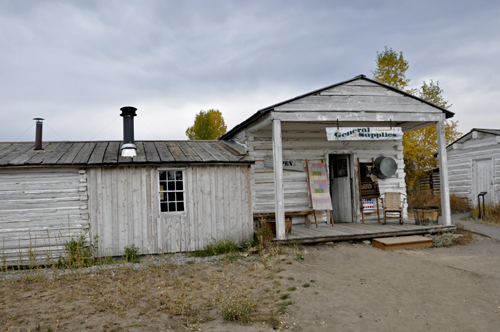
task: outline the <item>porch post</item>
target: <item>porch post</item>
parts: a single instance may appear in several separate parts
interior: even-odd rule
[[[440,180],[441,201],[442,223],[444,225],[451,225],[451,215],[449,186],[447,158],[446,143],[445,131],[444,118],[443,120],[436,122],[436,130],[438,145],[439,166]]]
[[[273,152],[275,196],[275,210],[276,232],[276,239],[282,240],[286,238],[285,233],[284,203],[283,179],[282,148],[281,125],[281,121],[278,119],[273,119],[272,134]]]

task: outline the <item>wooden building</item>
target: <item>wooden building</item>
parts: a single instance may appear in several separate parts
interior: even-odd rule
[[[409,94],[361,75],[349,80],[307,93],[260,110],[224,135],[221,139],[233,139],[249,147],[249,156],[256,162],[251,168],[252,207],[254,216],[266,213],[275,213],[277,222],[277,240],[285,239],[285,213],[311,210],[306,162],[325,161],[328,174],[335,222],[360,222],[362,218],[358,161],[369,162],[378,157],[383,156],[394,159],[397,166],[397,172],[392,176],[378,181],[381,195],[388,191],[406,193],[404,178],[403,148],[401,139],[384,139],[374,136],[370,139],[348,140],[330,140],[327,135],[328,130],[341,132],[344,127],[359,130],[374,128],[400,128],[404,132],[435,124],[437,128],[441,167],[446,169],[444,121],[454,113]],[[442,190],[444,225],[451,225],[448,190]],[[441,177],[441,188],[448,188],[446,171]],[[342,168],[342,176],[337,177],[339,164]],[[302,216],[293,216],[294,220],[303,221]]]
[[[48,257],[58,257],[63,251],[63,244],[71,238],[76,239],[83,234],[89,240],[98,235],[99,256],[123,256],[125,246],[138,245],[141,254],[171,253],[197,250],[217,239],[230,239],[239,243],[253,237],[250,186],[250,166],[253,162],[246,154],[244,147],[222,141],[136,141],[137,155],[133,157],[122,157],[120,153],[121,142],[113,141],[95,142],[45,142],[43,149],[35,150],[35,143],[0,143],[0,259],[7,264],[29,264],[30,257],[43,264]]]
[[[467,200],[474,205],[478,205],[478,194],[482,192],[488,192],[484,197],[485,203],[492,204],[496,204],[500,202],[500,130],[496,129],[485,129],[473,128],[472,130],[458,139],[447,147],[449,184],[450,192]]]

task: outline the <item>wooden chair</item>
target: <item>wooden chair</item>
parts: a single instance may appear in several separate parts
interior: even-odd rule
[[[401,193],[397,192],[386,192],[381,199],[382,200],[384,217],[383,224],[386,224],[386,219],[392,218],[398,219],[401,225],[404,223],[403,218],[403,209],[406,198],[401,201]]]

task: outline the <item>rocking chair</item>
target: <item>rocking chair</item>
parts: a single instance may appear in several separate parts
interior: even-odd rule
[[[386,197],[381,198],[383,206],[383,210],[384,216],[383,224],[386,224],[386,219],[392,218],[395,219],[399,219],[400,224],[402,225],[404,224],[403,217],[403,209],[406,198],[401,201],[401,193],[397,192],[387,192],[383,195]]]

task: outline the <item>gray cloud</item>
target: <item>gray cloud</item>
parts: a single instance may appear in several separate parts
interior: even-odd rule
[[[115,121],[122,105],[138,106],[137,139],[185,139],[184,132],[200,109],[219,108],[230,128],[261,108],[300,94],[362,74],[370,76],[375,66],[375,54],[386,45],[403,52],[411,67],[407,73],[414,88],[431,79],[439,81],[464,133],[472,127],[499,127],[500,119],[495,102],[499,96],[498,60],[500,56],[500,5],[492,1],[461,2],[453,1],[436,2],[366,1],[249,1],[241,2],[219,1],[31,1],[1,2],[0,7],[0,64],[0,92],[3,120],[0,126],[0,141],[12,141],[33,124],[32,117],[45,117],[47,124],[66,140],[88,140],[111,123],[109,127],[93,139],[121,139],[121,122]],[[44,132],[46,140],[61,140],[49,129]],[[32,130],[21,136],[21,140],[32,140]]]

